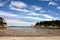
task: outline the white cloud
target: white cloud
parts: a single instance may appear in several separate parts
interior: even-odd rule
[[[45,14],[40,14],[33,12],[29,13],[31,14],[26,14],[32,16],[38,16],[36,17],[42,16],[46,18],[53,19],[55,17]]]
[[[53,2],[49,2],[48,6],[49,5],[57,5],[57,3]]]
[[[31,17],[31,15],[35,16],[39,16],[40,15],[33,11],[30,11],[29,14],[26,15],[30,15]]]
[[[54,19],[55,18],[51,16],[46,14],[40,14],[43,16],[50,19]]]
[[[60,6],[57,6],[57,9],[60,9]]]
[[[35,11],[38,10],[42,10],[42,7],[35,6],[31,6]]]
[[[23,18],[32,19],[38,21],[36,20],[41,21],[48,21],[54,19],[53,17],[46,15],[48,16],[44,15],[41,14],[41,15],[47,17],[45,18],[37,17],[27,16],[21,17]]]
[[[40,18],[36,17],[28,16],[24,16],[20,18],[24,18],[33,19],[37,20],[36,19],[38,20]]]
[[[17,19],[6,19],[6,23],[7,22],[9,26],[30,26],[35,24],[35,22],[30,22],[24,21]]]
[[[11,4],[9,6],[11,10],[14,10],[24,12],[29,12],[29,10],[25,9],[27,6],[28,5],[24,3],[19,1],[20,2],[16,1],[11,1]],[[23,9],[22,10],[22,8],[23,8]]]
[[[0,12],[0,16],[4,16],[13,17],[17,17],[18,15],[13,14],[9,12],[1,11]]]
[[[51,0],[38,0],[41,1],[53,1]]]
[[[34,6],[30,5],[30,6],[24,3],[25,2],[22,2],[18,1],[20,2],[16,1],[11,1],[11,4],[9,6],[11,10],[21,11],[22,12],[26,12],[35,11],[42,10],[42,7]],[[29,10],[28,11],[28,9],[29,9]],[[31,9],[31,10],[30,11],[30,9]]]
[[[23,9],[21,9],[13,7],[10,6],[10,9],[13,10],[24,12],[29,12],[29,10]]]
[[[54,1],[52,0],[38,0],[41,1]],[[60,1],[60,0],[53,0],[56,1]]]
[[[18,8],[23,8],[27,6],[25,3],[18,1],[11,1],[11,2],[10,6],[14,6]]]

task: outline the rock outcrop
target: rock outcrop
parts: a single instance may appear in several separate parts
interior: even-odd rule
[[[6,22],[1,16],[0,18],[0,28],[7,28],[8,27]]]

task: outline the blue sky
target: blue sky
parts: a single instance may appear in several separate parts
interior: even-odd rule
[[[0,0],[0,16],[4,18],[8,24],[8,25],[15,26],[28,26],[33,25],[37,22],[44,21],[56,20],[60,20],[60,1],[58,0]]]

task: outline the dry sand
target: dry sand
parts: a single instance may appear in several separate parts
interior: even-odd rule
[[[58,36],[54,36],[56,37],[0,37],[0,40],[60,40],[60,37]]]

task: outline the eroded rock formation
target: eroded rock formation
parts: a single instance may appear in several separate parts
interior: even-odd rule
[[[0,18],[0,28],[7,28],[8,27],[6,22],[1,16]]]

